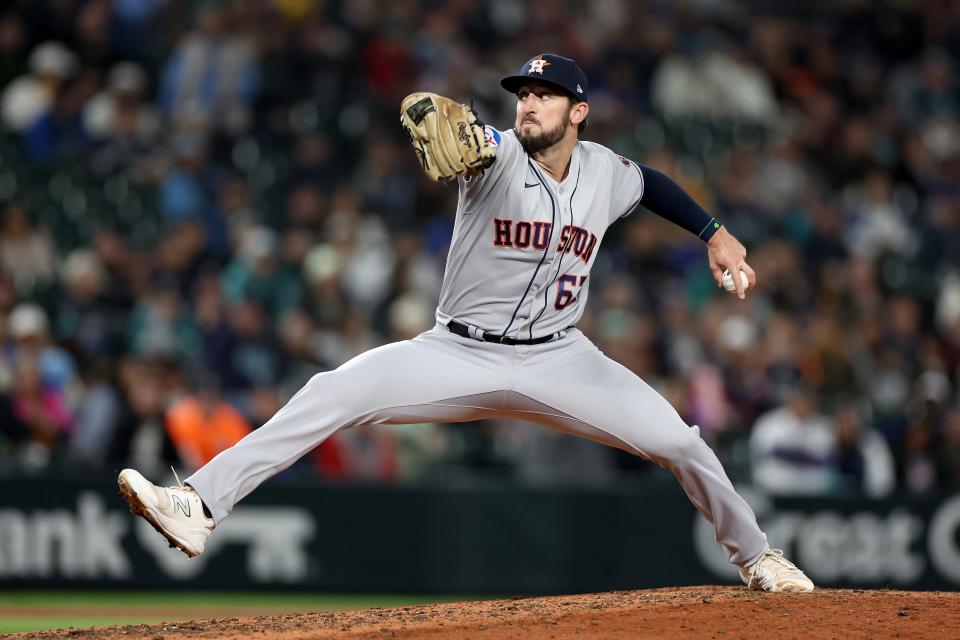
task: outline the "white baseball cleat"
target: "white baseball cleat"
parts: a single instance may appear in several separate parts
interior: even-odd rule
[[[172,547],[177,548],[190,557],[194,557],[203,552],[206,541],[215,526],[213,520],[205,515],[201,499],[191,487],[182,485],[175,487],[160,487],[151,483],[135,470],[125,469],[118,475],[118,483],[121,496],[126,500],[133,514],[141,516],[166,538]]]
[[[784,557],[782,549],[767,549],[753,565],[740,568],[740,574],[743,581],[749,588],[771,592],[810,592],[814,590],[814,584],[804,573],[791,562]]]

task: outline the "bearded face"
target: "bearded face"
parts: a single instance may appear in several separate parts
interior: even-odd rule
[[[563,138],[566,128],[565,123],[561,122],[551,129],[546,130],[527,127],[522,129],[515,129],[518,139],[526,153],[532,155],[550,147],[557,143]]]
[[[518,101],[514,131],[524,150],[531,155],[542,151],[556,144],[562,140],[570,123],[571,114],[574,106],[574,102],[560,90],[545,83],[532,82],[519,88],[517,93]]]

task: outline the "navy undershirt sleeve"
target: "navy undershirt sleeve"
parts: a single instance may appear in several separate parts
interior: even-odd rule
[[[681,187],[661,172],[641,164],[640,166],[644,180],[644,187],[640,203],[647,209],[689,231],[705,241],[709,240],[722,225],[697,204]]]

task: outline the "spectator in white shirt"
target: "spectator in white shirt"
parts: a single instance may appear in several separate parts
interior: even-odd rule
[[[833,481],[833,457],[836,439],[831,421],[817,411],[812,391],[804,385],[795,383],[784,395],[786,399],[782,405],[760,416],[752,430],[749,444],[754,484],[760,489],[777,495],[822,495],[828,491]]]

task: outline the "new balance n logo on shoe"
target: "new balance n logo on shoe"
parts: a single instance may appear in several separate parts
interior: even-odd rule
[[[188,519],[191,515],[191,508],[189,502],[177,495],[173,494],[171,498],[173,502],[174,511],[178,511],[182,512]]]

